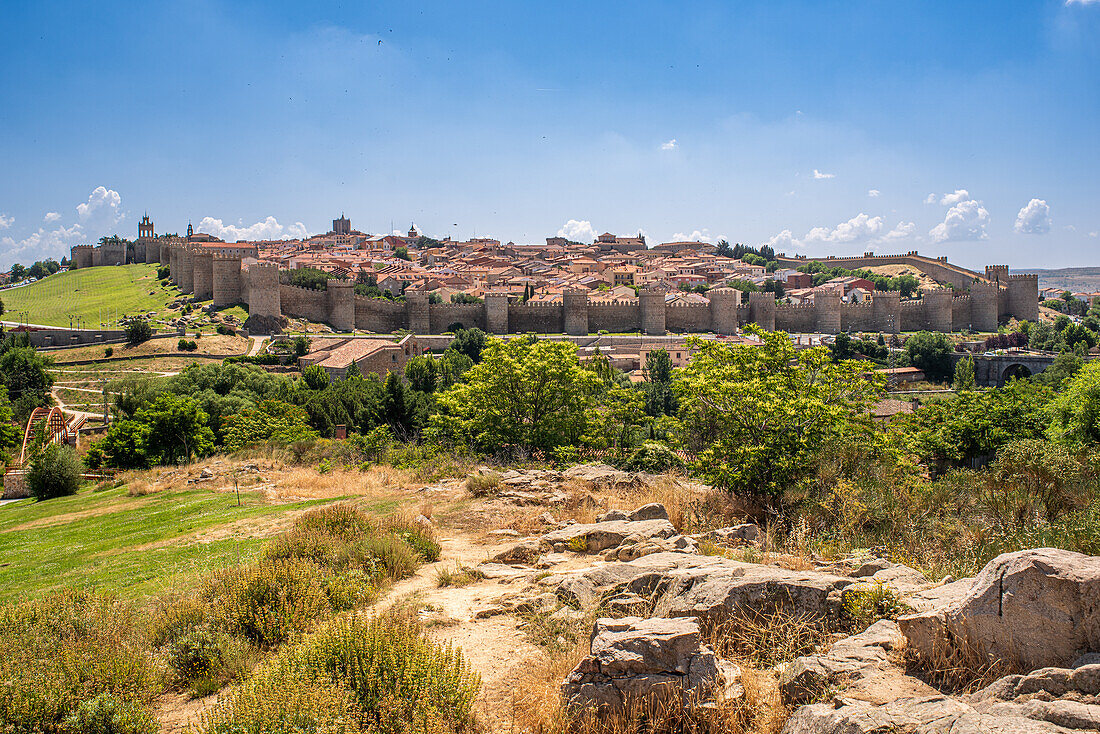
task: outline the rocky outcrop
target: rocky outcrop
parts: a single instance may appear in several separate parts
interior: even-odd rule
[[[707,541],[722,545],[734,546],[759,543],[764,535],[755,523],[744,523],[738,525],[726,527],[695,534],[689,537],[698,542]]]
[[[584,524],[578,523],[567,525],[542,536],[542,544],[549,549],[560,552],[567,550],[578,552],[597,553],[606,549],[618,547],[628,538],[633,538],[637,541],[644,540],[669,538],[677,534],[672,524],[666,519],[655,519],[634,521],[627,519]]]
[[[842,591],[855,582],[851,579],[818,572],[790,571],[779,567],[739,562],[720,557],[663,552],[648,555],[629,562],[613,563],[547,580],[558,587],[559,596],[571,603],[583,606],[625,591],[645,597],[661,596],[670,616],[689,616],[707,620],[746,614],[780,611],[817,618],[825,625],[840,613]]]
[[[590,654],[579,663],[562,684],[562,697],[568,707],[577,710],[593,708],[603,711],[622,711],[634,705],[669,699],[690,705],[741,695],[739,668],[721,660],[702,642],[700,626],[696,619],[643,619],[639,617],[597,620],[592,631]]]
[[[1100,558],[1052,548],[1042,548],[1003,554],[992,560],[973,581],[965,595],[944,606],[936,606],[899,618],[899,626],[917,655],[928,662],[942,655],[961,655],[979,660],[999,660],[1024,670],[1067,665],[1086,652],[1100,651]]]

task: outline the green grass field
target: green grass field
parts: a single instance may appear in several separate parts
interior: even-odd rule
[[[109,266],[81,269],[53,275],[33,284],[0,292],[5,311],[4,319],[11,321],[25,320],[29,323],[67,327],[79,317],[87,328],[106,328],[107,317],[117,324],[118,317],[149,312],[165,313],[167,303],[181,295],[175,287],[164,287],[156,278],[156,264],[136,264],[124,266]]]
[[[235,495],[203,489],[170,490],[131,498],[124,487],[97,491],[85,489],[76,495],[39,502],[24,500],[0,506],[0,603],[28,598],[46,590],[68,587],[93,588],[135,598],[195,583],[203,571],[252,558],[268,540],[261,533],[282,514],[333,500],[315,500],[286,503],[270,503],[259,492],[241,491],[242,506],[237,507]]]

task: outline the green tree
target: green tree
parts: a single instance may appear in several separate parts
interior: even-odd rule
[[[398,259],[409,261],[411,260],[407,247],[397,247],[394,252],[394,256]]]
[[[128,344],[135,345],[148,341],[153,336],[153,330],[148,320],[140,317],[131,317],[124,320],[124,325],[123,329]]]
[[[1053,521],[1070,511],[1083,508],[1087,503],[1087,476],[1083,466],[1066,446],[1041,439],[1012,441],[1001,448],[985,483],[981,499],[982,503],[999,525],[1013,527],[1026,527],[1036,524],[1037,520]]]
[[[973,357],[968,355],[957,362],[955,368],[953,386],[956,391],[967,391],[975,389],[975,369]]]
[[[316,438],[320,435],[308,425],[308,412],[302,407],[275,400],[263,400],[255,407],[238,412],[225,418],[224,431],[224,446],[227,451],[235,451],[249,446],[261,444],[269,441],[278,444],[287,444]]]
[[[599,405],[590,412],[588,434],[584,442],[592,446],[602,447],[609,446],[619,452],[635,444],[640,429],[648,423],[643,394],[632,388],[615,385],[606,390]]]
[[[1058,353],[1049,367],[1033,377],[1036,381],[1050,386],[1056,390],[1060,390],[1066,381],[1074,377],[1084,365],[1084,358],[1069,350]]]
[[[486,334],[478,328],[472,328],[470,329],[460,329],[455,332],[455,336],[448,348],[468,356],[474,363],[478,363],[481,359],[481,354],[487,339]]]
[[[318,365],[307,365],[302,371],[301,380],[308,389],[313,390],[322,390],[328,386],[330,382],[330,378],[328,372],[322,367]]]
[[[437,389],[447,389],[462,379],[464,374],[474,365],[473,360],[467,355],[452,349],[447,349],[439,360],[438,371]]]
[[[27,415],[36,407],[50,405],[50,393],[54,380],[48,369],[53,364],[53,360],[36,352],[32,346],[10,348],[0,356],[0,378],[6,386],[9,399],[16,407],[16,411],[20,416]]]
[[[27,276],[25,267],[15,262],[10,269],[10,277],[12,282],[16,283],[22,280]]]
[[[855,361],[833,362],[826,347],[796,350],[786,332],[767,332],[753,324],[745,330],[761,339],[761,345],[729,345],[696,337],[689,338],[689,346],[696,350],[689,365],[681,370],[675,386],[680,402],[679,418],[686,445],[697,454],[697,469],[713,483],[731,492],[777,499],[810,472],[811,457],[830,441],[851,434],[870,431],[872,426],[868,410],[870,403],[881,395],[885,386],[878,375],[867,379],[865,365]]]
[[[150,467],[150,459],[148,451],[149,426],[136,420],[121,420],[112,423],[103,439],[96,444],[103,457],[103,463],[107,466],[124,469],[144,469]]]
[[[4,395],[0,395],[0,460],[6,463],[11,460],[12,451],[19,443],[22,433],[16,423],[13,410],[11,405]]]
[[[922,370],[930,381],[943,382],[950,378],[953,372],[951,356],[953,345],[948,336],[944,333],[921,331],[907,339],[905,346],[911,365]]]
[[[407,435],[413,430],[413,405],[404,381],[398,372],[388,372],[384,381],[381,406],[381,417],[391,428],[397,436]]]
[[[79,489],[83,467],[74,450],[66,445],[48,444],[32,457],[25,479],[29,491],[38,500],[75,494]]]
[[[307,337],[300,335],[294,338],[292,343],[294,355],[297,357],[305,356],[309,351],[310,345],[310,341]]]
[[[1048,388],[1029,381],[1014,381],[999,390],[960,392],[950,398],[927,403],[907,419],[904,429],[911,449],[922,460],[940,469],[969,465],[980,459],[991,457],[1004,445],[1013,440],[1042,438],[1048,421],[1046,409],[1052,393]]]
[[[642,388],[645,404],[645,412],[652,417],[675,414],[677,406],[675,395],[672,389],[673,371],[672,360],[667,350],[660,349],[648,352],[643,372],[646,382]]]
[[[362,377],[362,373],[358,363],[352,360],[349,364],[344,373],[344,380],[361,379]]]
[[[413,390],[428,393],[434,392],[437,386],[439,375],[438,361],[429,355],[425,354],[411,357],[406,364],[404,373]]]
[[[150,461],[160,464],[172,464],[180,461],[189,462],[192,458],[206,456],[214,449],[214,433],[207,424],[208,417],[193,399],[169,393],[163,393],[157,397],[153,403],[139,410],[135,417],[136,421],[148,427],[149,433],[145,443]]]
[[[1051,420],[1050,433],[1052,437],[1072,444],[1085,445],[1100,443],[1100,362],[1091,362],[1081,368],[1052,403],[1050,413]]]
[[[439,395],[438,400],[443,412],[433,417],[433,426],[438,430],[480,450],[492,451],[507,447],[515,447],[527,451],[538,449],[547,450],[576,442],[585,432],[586,412],[599,381],[598,376],[579,364],[576,347],[573,343],[543,340],[532,344],[517,340],[489,338],[478,362],[465,373],[464,380]]]

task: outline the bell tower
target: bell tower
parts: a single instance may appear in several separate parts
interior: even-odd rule
[[[154,225],[146,213],[143,217],[138,226],[138,238],[149,238],[151,239],[155,237],[154,230]]]

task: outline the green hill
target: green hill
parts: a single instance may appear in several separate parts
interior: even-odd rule
[[[164,287],[156,278],[156,264],[137,264],[124,266],[106,266],[81,269],[53,275],[31,285],[0,291],[0,298],[4,305],[4,320],[67,327],[80,318],[87,328],[105,327],[108,317],[116,324],[118,317],[148,312],[165,313],[167,304],[180,296],[176,287]]]

